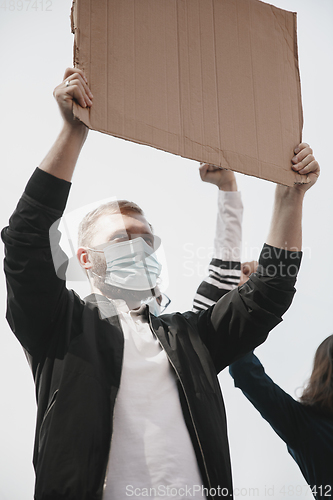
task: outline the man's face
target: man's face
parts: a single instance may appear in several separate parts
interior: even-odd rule
[[[107,246],[141,237],[149,246],[154,247],[154,236],[148,223],[144,216],[134,212],[127,214],[109,214],[103,215],[96,221],[94,235],[89,246],[93,249],[102,250]],[[122,298],[126,299],[129,295],[131,299],[144,299],[151,294],[150,291],[140,292],[121,289],[115,287],[104,282],[106,271],[106,262],[104,253],[91,251],[89,252],[92,265],[91,271],[94,273],[94,281],[95,285],[103,294],[112,298]]]
[[[127,215],[118,213],[109,215],[109,214],[103,215],[96,221],[94,235],[90,244],[91,248],[102,248],[107,245],[120,242],[139,237],[142,237],[148,245],[153,247],[154,243],[154,236],[148,223],[144,216],[135,212],[131,212]]]

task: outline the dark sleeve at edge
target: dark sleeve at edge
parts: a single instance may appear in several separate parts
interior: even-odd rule
[[[304,417],[304,410],[301,404],[295,400],[275,383],[265,372],[264,367],[256,356],[251,352],[229,366],[229,372],[234,380],[234,385],[242,391],[245,396],[260,413],[265,420],[270,424],[275,431],[285,442],[288,446],[295,447],[301,438],[301,429],[305,429],[301,423]]]
[[[71,183],[62,179],[56,177],[38,168],[37,167],[29,180],[25,189],[25,194],[41,204],[62,212],[64,211],[69,193]]]
[[[302,256],[302,251],[291,251],[284,249],[274,247],[269,245],[265,243],[262,249],[259,259],[259,266],[266,269],[269,276],[275,275],[279,276],[286,277],[285,272],[288,276],[296,278],[297,273],[300,267]]]

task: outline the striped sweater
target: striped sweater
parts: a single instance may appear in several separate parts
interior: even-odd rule
[[[210,306],[215,304],[219,298],[237,286],[240,279],[241,271],[240,265],[241,255],[242,233],[242,223],[243,207],[240,192],[229,191],[227,192],[218,190],[218,210],[214,243],[214,254],[209,266],[209,274],[199,286],[195,295],[193,302],[193,311],[198,311],[206,309]]]

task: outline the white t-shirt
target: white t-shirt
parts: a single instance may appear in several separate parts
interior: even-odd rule
[[[204,499],[202,481],[192,443],[182,413],[176,381],[176,376],[169,362],[166,354],[153,334],[149,325],[142,314],[146,306],[142,306],[139,311],[129,311],[124,301],[117,301],[117,307],[125,341],[122,373],[120,387],[116,401],[114,413],[113,432],[106,482],[103,500],[123,500],[127,498],[148,498],[152,500],[162,498],[185,499]]]

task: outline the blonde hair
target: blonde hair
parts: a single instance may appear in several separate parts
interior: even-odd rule
[[[116,213],[127,214],[133,212],[137,213],[143,216],[145,215],[143,211],[136,203],[125,200],[118,200],[116,201],[112,201],[101,205],[87,214],[85,216],[82,220],[79,225],[78,234],[78,246],[89,246],[91,241],[95,234],[95,229],[97,220],[103,215],[111,215]]]

